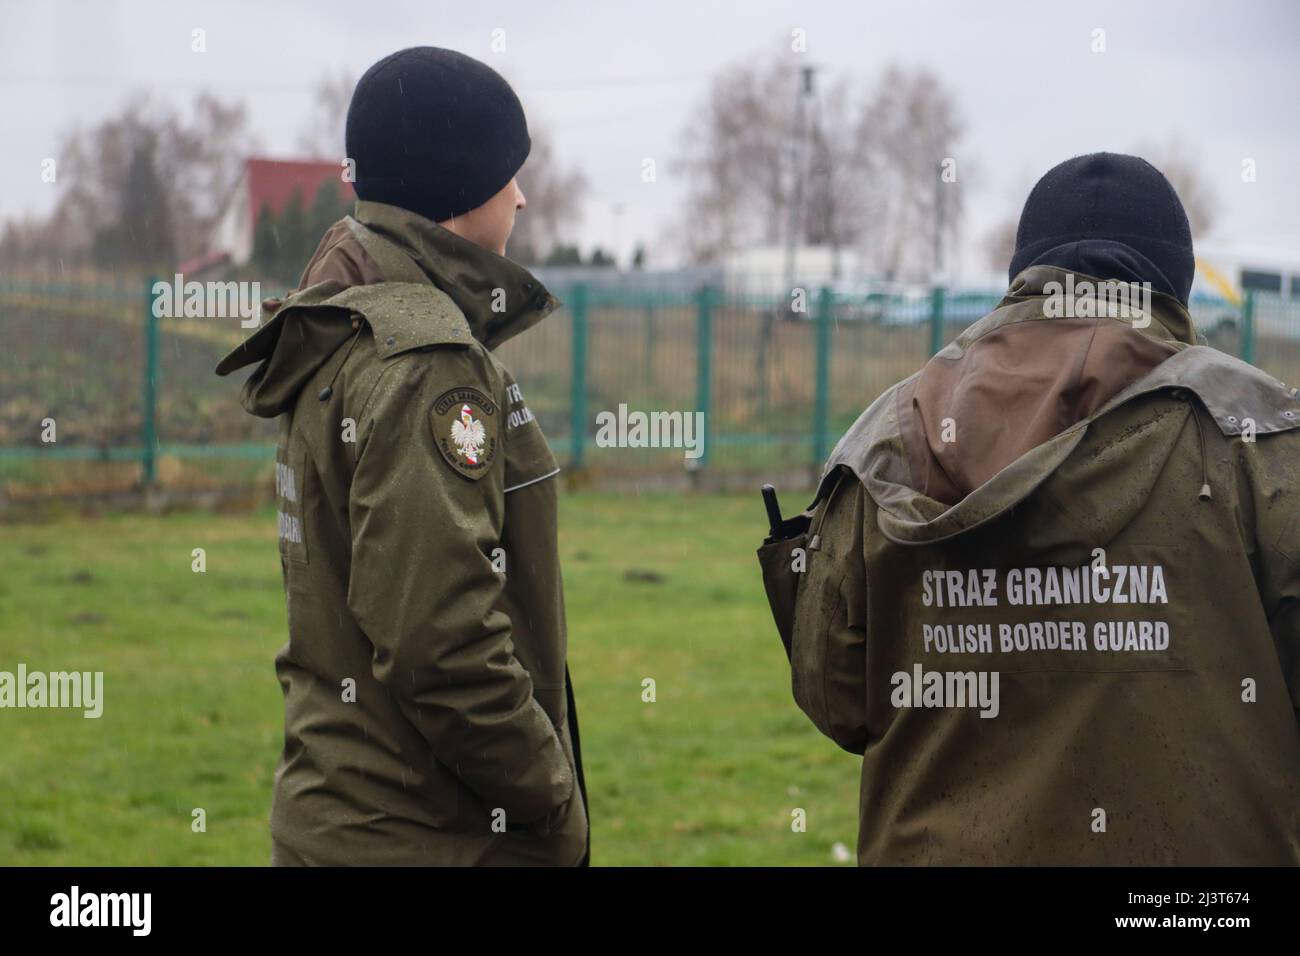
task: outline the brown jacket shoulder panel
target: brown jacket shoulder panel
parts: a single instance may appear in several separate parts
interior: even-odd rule
[[[327,280],[334,280],[346,286],[373,284],[383,279],[382,271],[360,244],[344,219],[334,224],[325,234],[304,270],[298,288],[303,289]]]

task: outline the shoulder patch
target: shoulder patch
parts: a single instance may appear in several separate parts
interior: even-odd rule
[[[457,387],[444,392],[434,403],[431,413],[431,423],[435,442],[449,465],[461,475],[474,480],[481,478],[488,470],[498,453],[500,442],[500,409],[494,401],[478,389],[471,387]]]

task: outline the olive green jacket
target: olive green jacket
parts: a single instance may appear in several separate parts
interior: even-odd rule
[[[271,829],[276,840],[310,862],[329,864],[576,864],[584,859],[589,836],[575,721],[567,686],[565,621],[556,537],[556,462],[520,390],[491,349],[548,315],[559,303],[524,269],[408,211],[360,201],[354,214],[332,228],[304,273],[303,287],[276,305],[273,318],[219,365],[220,375],[258,361],[242,393],[251,414],[281,419],[276,466],[279,540],[290,634],[275,663],[285,702],[285,747],[275,777]]]
[[[870,406],[834,449],[814,504],[759,550],[766,585],[791,661],[794,699],[821,732],[862,757],[858,857],[860,864],[1298,864],[1300,860],[1300,404],[1293,391],[1248,365],[1192,341],[1191,323],[1181,305],[1157,295],[1143,330],[1114,317],[1088,321],[1110,330],[1054,352],[1042,334],[1047,325],[1043,285],[1061,275],[1047,266],[1023,272],[998,308]],[[1059,387],[1041,406],[1059,415],[1059,432],[996,467],[989,478],[968,491],[957,478],[1020,438],[1023,414],[1007,398],[1036,376]],[[1131,365],[1137,376],[1099,403],[1076,400],[1110,374],[1085,370]],[[1136,335],[1167,343],[1169,356],[1151,366]],[[960,491],[953,505],[918,491],[928,483]]]

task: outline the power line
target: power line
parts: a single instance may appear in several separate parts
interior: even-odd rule
[[[74,75],[55,76],[4,74],[0,73],[0,84],[37,84],[48,88],[62,86],[164,86],[169,89],[180,88],[212,90],[218,86],[229,86],[228,78],[221,78],[220,83],[189,78],[148,76],[141,77]],[[713,74],[708,72],[667,76],[650,75],[596,78],[565,83],[535,85],[518,83],[515,88],[524,93],[577,92],[643,86],[682,85],[712,78]],[[264,93],[287,92],[315,93],[316,83],[312,81],[303,83],[264,83],[238,86],[238,91]]]

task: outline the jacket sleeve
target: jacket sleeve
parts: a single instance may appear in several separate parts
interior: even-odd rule
[[[1253,443],[1241,443],[1241,460],[1245,463],[1250,484],[1250,512],[1254,518],[1254,540],[1256,549],[1257,582],[1277,653],[1282,677],[1300,727],[1300,484],[1295,462],[1300,461],[1300,432],[1286,432],[1275,436],[1261,436]]]
[[[820,730],[845,750],[861,755],[868,741],[866,722],[866,585],[862,523],[864,490],[858,480],[841,480],[813,515],[804,569],[799,583],[795,605],[791,652],[792,686],[796,703]]]
[[[404,358],[407,368],[386,369],[357,423],[358,449],[348,506],[353,547],[347,604],[373,646],[372,670],[424,738],[437,760],[454,772],[490,808],[502,808],[511,826],[542,820],[561,809],[573,796],[574,777],[552,722],[534,697],[531,677],[514,655],[511,621],[498,604],[504,577],[493,567],[493,552],[501,541],[504,510],[504,450],[498,446],[482,476],[468,477],[450,464],[437,444],[435,402],[450,386],[474,388],[495,402],[499,419],[503,396],[487,359],[468,350],[433,350]],[[500,421],[490,424],[489,435],[505,441]]]

